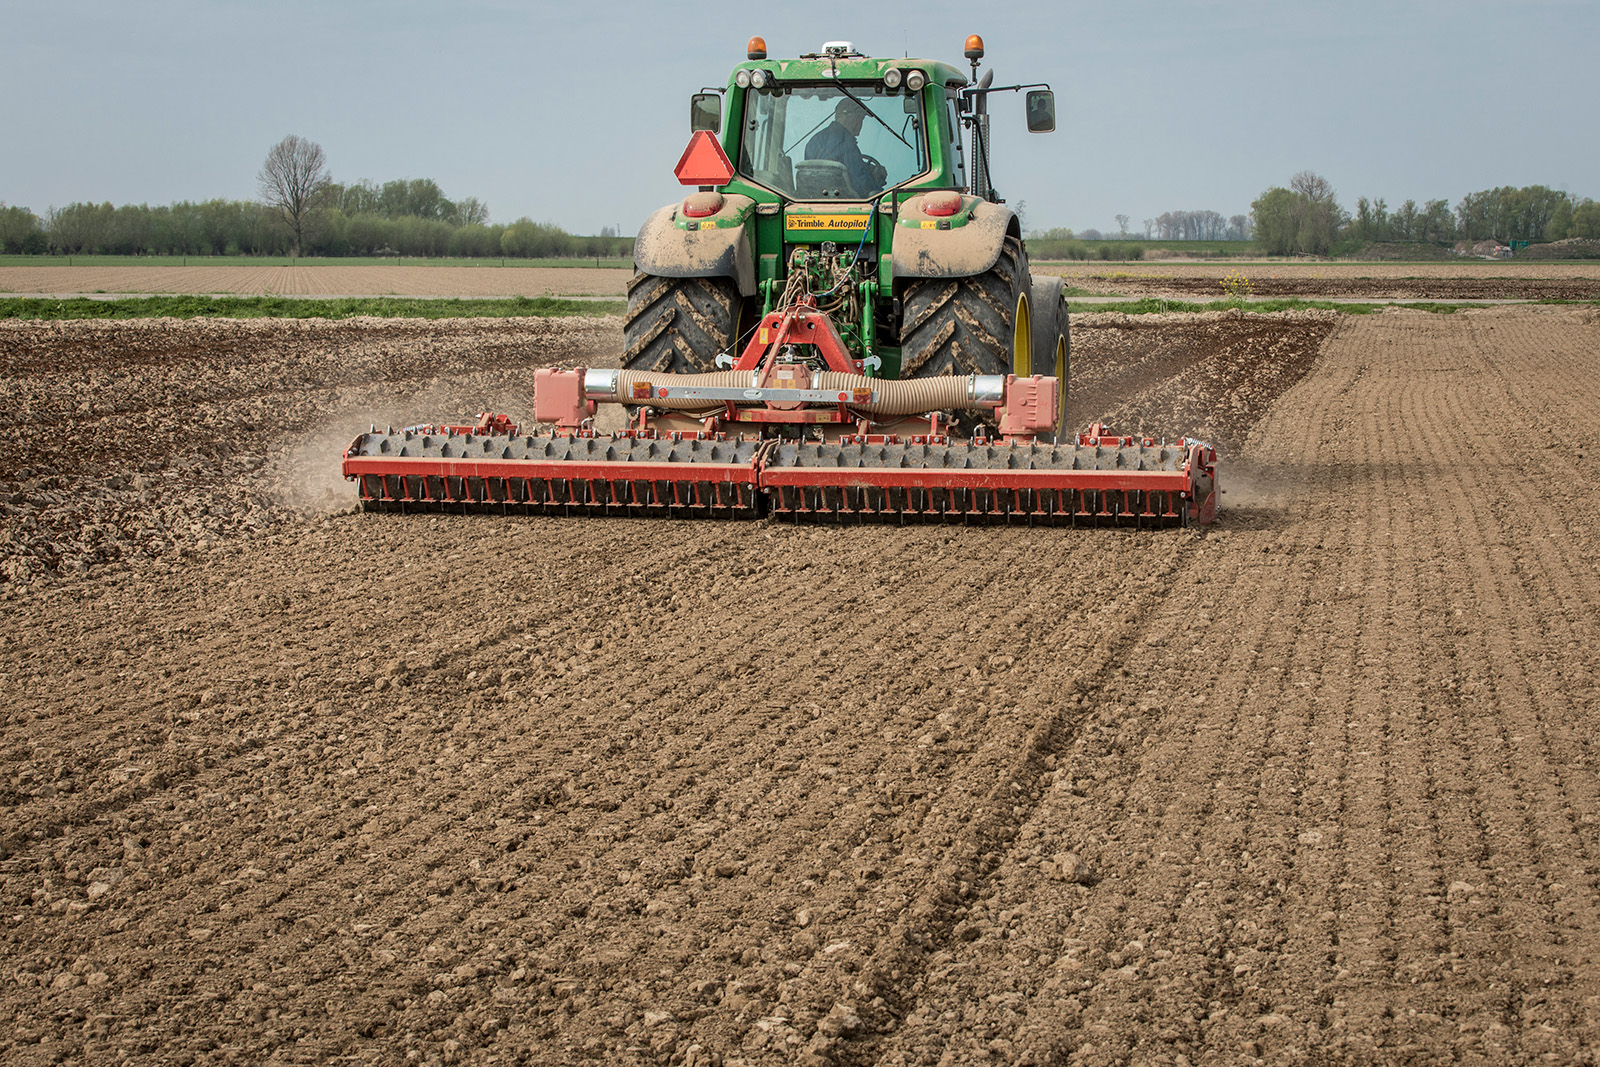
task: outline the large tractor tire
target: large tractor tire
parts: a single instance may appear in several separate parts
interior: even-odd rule
[[[1063,280],[1059,277],[1049,276],[1032,280],[1031,295],[1032,339],[1030,368],[1014,370],[1017,374],[1030,373],[1056,377],[1059,381],[1055,440],[1060,442],[1068,439],[1069,429],[1065,421],[1070,377],[1070,334],[1067,308],[1063,292]]]
[[[1020,239],[1007,236],[996,264],[983,274],[957,278],[920,279],[908,285],[903,296],[901,378],[917,378],[951,375],[1014,373],[1014,367],[1030,365],[1032,340],[1028,265]]]
[[[732,351],[736,338],[742,301],[731,279],[711,277],[673,278],[656,276],[637,271],[628,286],[628,304],[625,317],[623,368],[661,373],[697,373],[715,370],[715,356]]]

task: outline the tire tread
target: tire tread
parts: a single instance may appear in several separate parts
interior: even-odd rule
[[[735,341],[741,300],[730,279],[712,277],[668,278],[636,271],[627,288],[628,306],[625,314],[623,368],[664,373],[696,373],[714,369],[716,355],[729,349]]]
[[[1027,278],[1026,258],[1020,240],[1009,235],[993,268],[982,274],[968,277],[919,280],[907,287],[903,305],[901,378],[961,374],[1002,374],[1011,372],[1010,340],[1020,278]]]

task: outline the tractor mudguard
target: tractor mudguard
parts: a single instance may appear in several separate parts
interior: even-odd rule
[[[990,270],[998,260],[1007,234],[1017,228],[1014,212],[1003,205],[977,200],[969,221],[946,229],[895,226],[892,254],[893,278],[928,278],[976,276]]]
[[[634,245],[634,261],[640,271],[654,276],[673,278],[706,277],[728,277],[735,281],[742,296],[752,296],[757,292],[756,277],[747,224],[753,212],[754,199],[737,194],[721,194],[721,207],[711,216],[694,219],[683,217],[679,205],[664,206],[649,217],[639,232]]]

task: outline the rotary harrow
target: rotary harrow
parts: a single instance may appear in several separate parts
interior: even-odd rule
[[[852,521],[1174,525],[1211,522],[1215,508],[1215,452],[1203,442],[1117,436],[1098,425],[1068,441],[1055,441],[1058,379],[1043,376],[975,375],[896,381],[862,375],[824,313],[805,306],[769,316],[741,360],[729,371],[685,375],[598,369],[536,370],[534,418],[552,428],[525,435],[507,417],[486,413],[473,425],[414,427],[360,435],[345,454],[344,474],[358,483],[362,506],[373,511],[467,510]],[[597,404],[628,403],[635,411],[629,428],[604,434],[592,428]],[[946,412],[987,413],[995,423],[958,438]],[[801,336],[829,369],[817,371],[798,357]]]

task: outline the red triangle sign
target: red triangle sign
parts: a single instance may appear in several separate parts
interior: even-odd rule
[[[694,133],[675,169],[675,174],[681,184],[692,186],[720,186],[726,184],[734,174],[734,167],[713,133],[707,130],[701,130]]]

